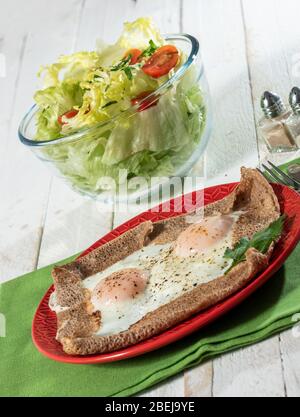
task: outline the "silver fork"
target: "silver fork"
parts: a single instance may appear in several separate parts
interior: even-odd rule
[[[300,191],[300,182],[296,180],[282,170],[276,166],[270,161],[266,161],[269,165],[269,168],[266,164],[261,164],[265,171],[257,170],[263,175],[264,175],[267,180],[269,180],[265,173],[267,172],[272,179],[276,182],[290,187],[296,190],[296,191]]]

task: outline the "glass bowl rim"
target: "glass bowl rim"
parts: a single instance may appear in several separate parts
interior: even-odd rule
[[[169,88],[173,86],[175,82],[182,78],[182,77],[198,56],[200,49],[199,41],[193,36],[189,34],[184,33],[182,34],[169,34],[163,35],[166,41],[174,40],[172,41],[181,40],[188,41],[191,46],[191,50],[187,59],[173,75],[158,88],[142,100],[137,104],[118,114],[106,121],[77,131],[69,135],[60,137],[56,139],[40,140],[35,140],[27,138],[24,133],[29,123],[31,122],[32,118],[38,110],[38,106],[36,104],[32,106],[22,119],[18,131],[18,135],[21,142],[25,145],[35,147],[51,146],[80,139],[83,135],[87,134],[107,125],[113,121],[117,120],[121,115],[124,116],[129,110],[132,114],[132,109],[134,109],[134,114],[138,112],[138,108],[145,103],[152,99],[154,100],[157,96],[165,93]],[[203,71],[203,66],[201,62],[200,67],[200,78]]]

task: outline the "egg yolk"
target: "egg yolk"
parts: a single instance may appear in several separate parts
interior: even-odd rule
[[[146,286],[148,281],[148,277],[145,271],[140,270],[135,268],[129,268],[123,270],[112,273],[112,274],[98,284],[93,291],[92,298],[95,297],[99,302],[103,304],[107,304],[116,303],[132,299],[136,297],[140,294],[144,292]]]
[[[183,257],[191,256],[200,252],[203,253],[208,249],[214,246],[226,237],[232,227],[233,221],[234,221],[232,217],[228,215],[222,215],[220,216],[215,216],[204,218],[199,222],[190,226],[179,235],[175,243],[174,248],[176,255]]]

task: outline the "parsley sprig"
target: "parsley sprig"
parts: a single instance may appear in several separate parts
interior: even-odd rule
[[[117,64],[113,66],[112,66],[110,70],[114,72],[114,71],[123,70],[129,63],[132,57],[131,54],[130,54],[125,57]]]
[[[149,47],[142,52],[141,57],[148,57],[152,55],[153,55],[154,52],[158,49],[157,45],[152,41],[154,40],[150,40],[149,43]]]
[[[129,54],[127,56],[123,58],[120,62],[110,68],[110,71],[114,72],[117,71],[124,71],[124,72],[129,80],[132,80],[133,76],[132,70],[136,69],[141,67],[141,64],[130,65],[130,63],[132,56],[133,55]],[[147,48],[141,53],[140,57],[142,58],[146,58],[151,56],[156,51],[158,47],[156,45],[153,41],[154,40],[150,40],[148,48]]]
[[[113,72],[121,70],[124,71],[124,72],[129,80],[132,80],[133,76],[132,74],[132,70],[134,67],[129,65],[130,62],[133,55],[129,54],[127,56],[122,59],[119,63],[113,66],[112,66],[110,70]]]
[[[286,216],[282,215],[265,229],[254,234],[252,239],[245,238],[241,238],[237,245],[233,249],[227,248],[224,255],[224,258],[234,260],[230,267],[226,272],[227,273],[235,266],[246,259],[246,253],[249,248],[253,248],[257,249],[260,253],[266,253],[270,246],[272,242],[277,240],[280,236],[282,232]]]

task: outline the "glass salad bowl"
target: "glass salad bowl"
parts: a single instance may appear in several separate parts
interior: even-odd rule
[[[193,36],[186,34],[169,34],[164,37],[167,43],[175,45],[183,54],[185,58],[183,64],[175,71],[171,72],[167,80],[156,89],[109,120],[92,126],[78,130],[70,135],[51,140],[36,140],[38,105],[33,106],[22,120],[19,129],[19,137],[22,143],[30,148],[40,160],[49,166],[53,172],[64,180],[77,192],[101,201],[132,200],[145,196],[154,191],[163,182],[168,182],[173,176],[182,178],[188,174],[204,152],[209,139],[211,127],[211,108],[209,92],[199,48],[199,42]]]

